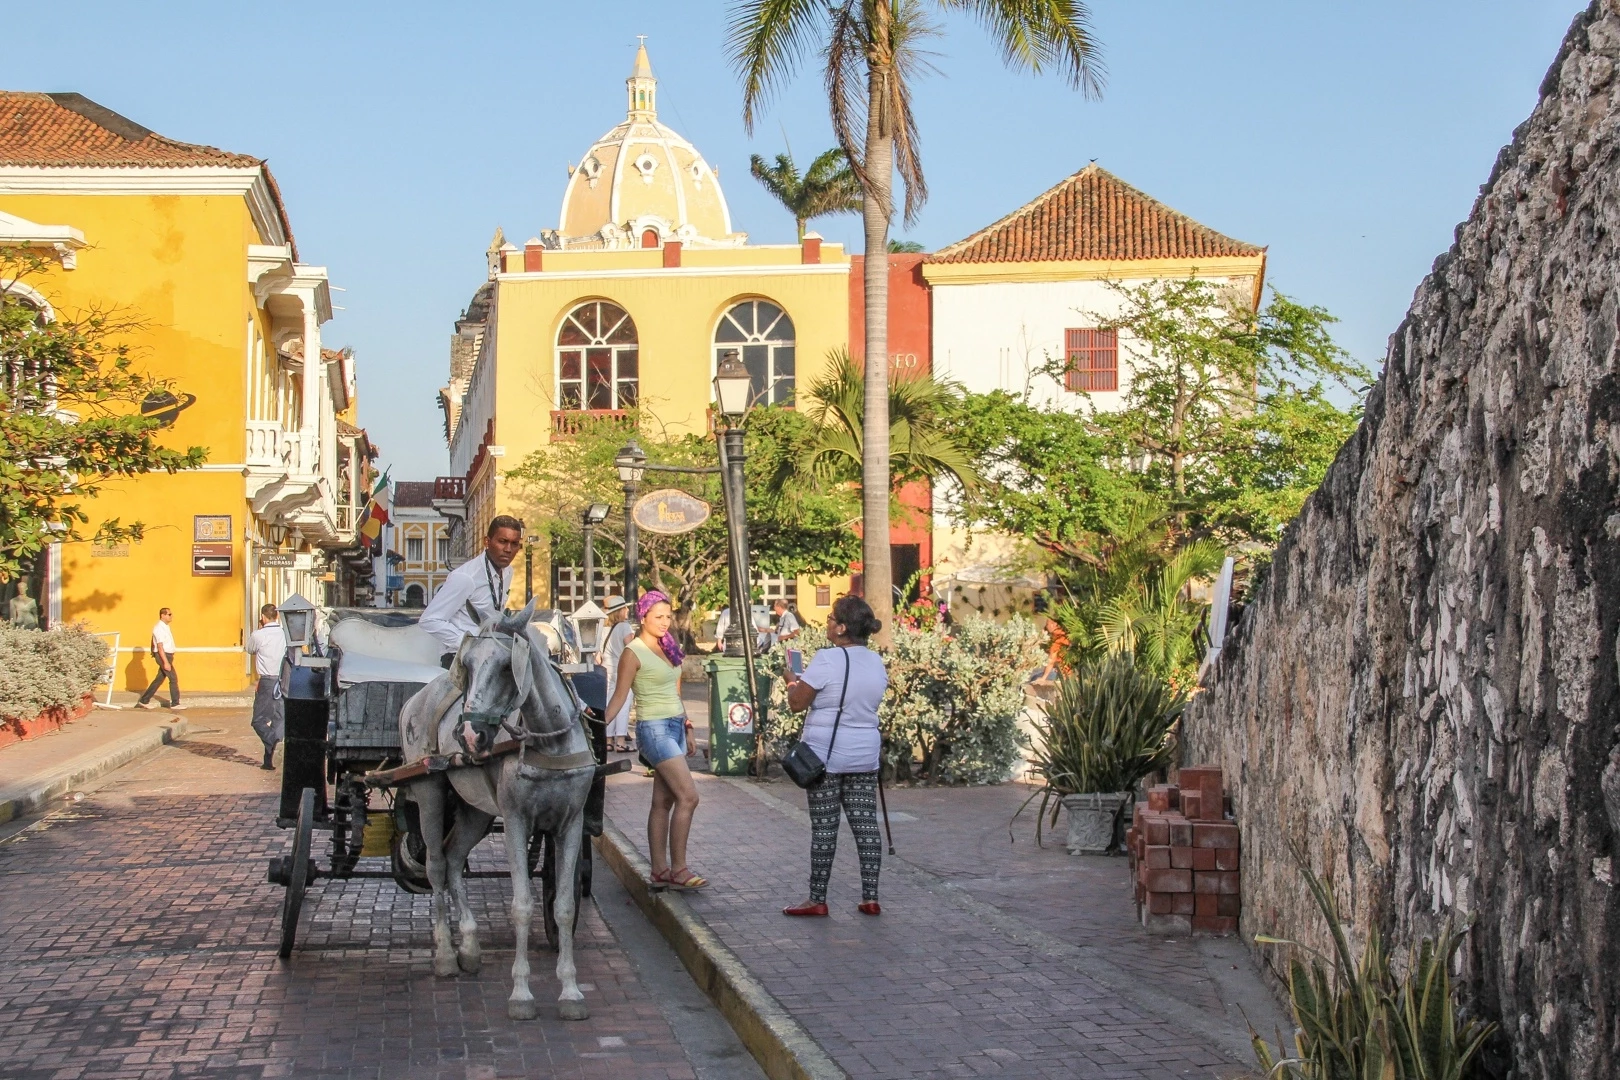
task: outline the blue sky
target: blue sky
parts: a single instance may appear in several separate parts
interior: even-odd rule
[[[794,224],[746,174],[749,153],[776,154],[788,140],[802,163],[832,142],[818,79],[806,69],[776,99],[750,140],[741,127],[738,86],[724,59],[725,2],[361,4],[68,3],[11,7],[0,87],[82,93],[160,133],[268,158],[288,204],[303,259],[329,267],[340,311],[326,339],[358,350],[363,421],[399,480],[447,471],[435,390],[444,381],[451,324],[483,277],[483,251],[497,224],[516,242],[556,224],[567,167],[620,118],[637,34],[645,34],[660,84],[660,115],[719,167],[736,226],[760,242],[791,241]],[[908,235],[933,249],[960,238],[1027,201],[1090,160],[1221,232],[1270,247],[1270,282],[1341,317],[1338,339],[1362,360],[1377,363],[1418,282],[1466,214],[1499,149],[1535,104],[1537,87],[1579,5],[1573,0],[1368,0],[1355,4],[1098,0],[1092,7],[1110,78],[1102,100],[1086,101],[1054,78],[1007,73],[972,21],[949,18],[935,47],[938,72],[916,88],[931,200]],[[818,222],[822,234],[860,249],[859,222],[851,216]]]

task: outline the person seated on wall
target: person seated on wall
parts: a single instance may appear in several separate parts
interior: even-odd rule
[[[502,515],[494,518],[488,528],[483,552],[450,573],[424,611],[419,621],[420,627],[439,641],[443,652],[440,658],[441,666],[448,669],[466,636],[476,633],[480,622],[504,610],[513,574],[512,564],[522,547],[522,523],[514,517]],[[477,620],[467,610],[469,603],[477,614]]]

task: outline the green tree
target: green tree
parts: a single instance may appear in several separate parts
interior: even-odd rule
[[[1371,373],[1333,342],[1329,328],[1336,321],[1325,309],[1303,305],[1277,292],[1260,312],[1231,288],[1195,279],[1112,286],[1122,301],[1121,313],[1098,322],[1121,333],[1121,358],[1128,357],[1129,379],[1114,410],[1094,410],[1090,420],[1109,443],[1109,456],[1138,463],[1141,489],[1167,499],[1180,524],[1195,533],[1214,535],[1231,542],[1271,545],[1317,485],[1361,417],[1360,395]],[[1349,407],[1336,406],[1327,395],[1329,383],[1354,393]]]
[[[890,375],[888,400],[889,436],[889,475],[894,485],[916,480],[954,479],[963,488],[978,482],[974,464],[945,419],[960,399],[960,391],[952,384],[922,373]],[[795,467],[808,475],[827,482],[862,482],[865,395],[863,367],[842,348],[833,351],[829,368],[800,393],[812,434]]]
[[[790,153],[778,154],[773,165],[757,154],[750,157],[751,173],[794,217],[799,241],[803,241],[808,222],[821,216],[859,212],[861,208],[861,188],[843,149],[836,147],[820,154],[801,178]]]
[[[142,539],[144,523],[108,518],[88,533],[89,516],[83,506],[110,481],[158,471],[175,472],[203,465],[207,448],[168,449],[158,442],[164,419],[141,415],[141,403],[175,391],[172,383],[137,370],[127,340],[140,325],[128,316],[100,310],[75,315],[58,309],[50,320],[25,299],[18,283],[47,277],[49,262],[30,250],[0,248],[0,483],[0,582],[18,576],[49,543],[91,540],[103,543]]]
[[[888,253],[893,254],[919,254],[925,251],[924,245],[915,241],[890,239],[888,243]]]
[[[1100,70],[1086,6],[1076,0],[884,0],[741,0],[733,5],[729,37],[730,54],[743,82],[743,121],[750,132],[764,102],[807,56],[819,59],[835,134],[863,190],[864,251],[870,256],[885,252],[894,209],[893,180],[897,169],[905,187],[905,218],[912,222],[928,194],[919,155],[919,134],[912,105],[913,83],[930,67],[922,44],[939,31],[928,17],[930,10],[964,12],[978,18],[1010,67],[1038,72],[1056,68],[1076,87],[1094,95],[1100,88]],[[864,267],[866,370],[863,451],[863,557],[867,598],[887,629],[892,620],[889,538],[887,280],[886,259],[870,257]]]
[[[844,574],[858,553],[858,541],[848,524],[856,514],[857,502],[847,490],[802,484],[792,466],[813,436],[808,418],[786,407],[763,407],[750,412],[745,443],[749,548],[754,570],[765,575]],[[590,503],[623,504],[613,458],[633,433],[651,463],[705,468],[718,462],[713,438],[663,433],[652,415],[632,414],[629,425],[611,418],[585,420],[575,434],[534,452],[505,476],[514,483],[530,529],[550,540],[556,559],[577,564],[582,553],[581,512]],[[707,501],[717,512],[695,531],[675,536],[638,533],[642,583],[668,593],[676,602],[676,633],[690,647],[697,629],[693,619],[698,609],[715,607],[726,599],[728,554],[718,476],[648,473],[643,490],[673,486]],[[623,514],[615,511],[595,532],[599,566],[623,565]]]

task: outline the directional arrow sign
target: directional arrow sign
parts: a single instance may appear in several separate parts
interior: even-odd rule
[[[192,556],[192,576],[231,576],[233,572],[233,546],[228,543],[201,543],[193,545]]]

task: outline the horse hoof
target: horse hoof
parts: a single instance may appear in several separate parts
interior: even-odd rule
[[[481,967],[481,954],[477,953],[466,954],[458,952],[457,963],[460,971],[469,974],[477,974]]]
[[[508,1015],[510,1019],[522,1021],[535,1019],[537,1015],[537,1004],[533,998],[522,1000],[508,1000]]]
[[[581,1021],[589,1018],[589,1010],[584,1000],[560,1000],[558,1004],[558,1014],[561,1019],[568,1021]]]
[[[460,971],[456,960],[453,956],[441,957],[436,956],[433,965],[434,974],[438,977],[443,978],[456,977]]]

